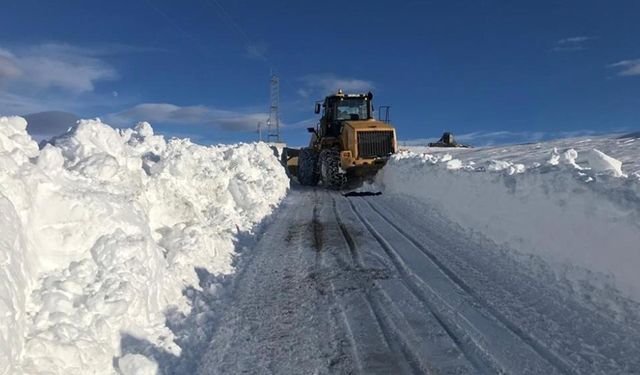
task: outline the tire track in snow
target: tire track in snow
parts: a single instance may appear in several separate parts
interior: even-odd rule
[[[583,274],[581,281],[570,282],[567,274],[540,258],[526,259],[521,257],[517,246],[499,245],[477,232],[471,232],[452,222],[440,213],[436,207],[427,203],[410,200],[392,195],[371,201],[386,215],[433,253],[468,284],[479,295],[515,324],[570,364],[576,373],[601,374],[640,374],[640,332],[639,305],[623,298],[613,286],[596,286],[597,280]]]
[[[238,373],[249,374],[282,373],[304,373],[315,374],[346,373],[350,371],[348,362],[349,354],[343,356],[338,343],[342,331],[336,330],[330,321],[326,298],[318,294],[317,283],[312,277],[318,252],[313,247],[313,235],[308,231],[311,226],[313,202],[300,203],[301,199],[308,200],[309,194],[295,192],[284,201],[282,215],[276,218],[264,235],[250,252],[253,256],[250,262],[243,264],[243,271],[220,314],[219,326],[211,339],[209,347],[198,365],[198,374]]]
[[[327,310],[327,319],[332,321],[334,326],[330,327],[330,331],[343,334],[336,334],[333,338],[332,343],[335,347],[336,351],[333,358],[329,361],[329,368],[331,372],[335,371],[353,373],[354,364],[358,369],[362,370],[362,363],[355,350],[356,344],[352,329],[349,323],[344,307],[337,302],[338,290],[336,284],[332,278],[327,278],[328,288],[320,286],[322,280],[317,280],[318,286],[318,292],[325,297],[329,307]],[[313,199],[314,205],[310,225],[311,241],[316,254],[313,274],[317,276],[321,275],[324,269],[333,269],[333,266],[327,256],[327,251],[323,251],[323,245],[325,242],[322,237],[325,235],[324,229],[324,225],[321,219],[321,211],[319,205],[318,190],[313,190]],[[345,359],[347,351],[352,363]],[[338,368],[341,364],[344,368]],[[345,346],[345,340],[348,342]]]
[[[425,306],[464,355],[475,368],[484,373],[499,373],[503,371],[495,367],[495,363],[485,356],[481,356],[478,352],[483,352],[482,347],[478,347],[469,336],[452,322],[448,322],[446,318],[420,290],[420,287],[411,280],[411,274],[407,267],[403,265],[397,254],[392,248],[361,214],[355,207],[351,201],[349,201],[350,208],[361,223],[377,241],[391,260],[401,277],[403,283],[412,294]]]
[[[362,373],[362,361],[356,349],[356,341],[353,332],[353,330],[349,323],[344,306],[343,306],[337,302],[338,288],[333,280],[329,279],[328,282],[329,286],[328,297],[328,301],[331,307],[329,309],[335,318],[335,323],[345,335],[346,339],[348,342],[348,351],[356,367],[361,371],[358,372]],[[326,258],[325,253],[321,253],[319,257],[319,266],[324,267],[331,268],[331,266]]]
[[[422,374],[426,372],[420,368],[420,362],[416,355],[410,350],[410,346],[401,338],[393,327],[393,324],[377,299],[374,299],[370,293],[365,292],[364,295],[367,303],[376,320],[379,327],[389,348],[397,351],[401,353],[413,374]],[[358,253],[353,239],[347,230],[339,215],[336,204],[336,200],[332,196],[332,203],[334,215],[341,233],[346,244],[354,264],[363,269],[366,268]],[[378,287],[374,286],[374,290],[378,291]]]
[[[427,249],[418,241],[385,215],[372,203],[369,200],[362,198],[379,216],[399,233],[410,242],[426,256],[444,273],[457,285],[475,300],[492,315],[535,351],[542,357],[564,373],[571,374],[575,373],[569,364],[563,359],[551,351],[535,338],[526,333],[497,310],[493,306],[480,296],[465,282],[453,271],[437,258],[438,257]]]
[[[431,304],[431,310],[440,315],[440,320],[464,347],[465,354],[475,357],[474,363],[478,364],[483,363],[491,367],[494,371],[519,373],[523,371],[538,373],[540,369],[536,370],[537,366],[546,366],[544,373],[553,373],[576,374],[571,366],[525,333],[493,308],[432,254],[417,241],[391,220],[386,217],[365,198],[358,198],[359,201],[365,202],[378,217],[415,248],[464,295],[469,296],[473,304],[482,308],[473,307],[465,312],[461,311],[461,306],[454,306],[447,302],[447,298],[436,288],[432,288],[427,280],[417,274],[405,262],[397,249],[366,219],[353,202],[349,201],[353,211],[392,259],[397,268],[410,279],[413,275],[427,288],[422,288],[414,282],[410,282],[415,288],[414,292],[421,296],[427,305]],[[533,369],[511,358],[508,353],[498,353],[490,342],[499,342],[505,339],[509,341],[512,349],[519,345],[520,351],[529,350],[530,355],[521,354],[522,359],[533,360]],[[449,312],[442,313],[430,300],[429,296],[424,292],[429,292],[436,299],[446,306]],[[536,363],[531,356],[537,354],[543,362]],[[492,323],[486,320],[492,320],[495,327],[487,329],[486,324]],[[479,318],[485,320],[474,323]],[[497,336],[503,336],[501,340]],[[517,366],[523,366],[520,370]]]

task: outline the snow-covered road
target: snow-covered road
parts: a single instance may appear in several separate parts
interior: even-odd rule
[[[317,374],[330,373],[407,374],[426,373],[595,374],[640,373],[640,322],[632,305],[625,314],[616,316],[573,295],[569,286],[557,280],[541,266],[537,269],[528,267],[479,233],[471,233],[450,222],[430,206],[393,195],[349,197],[323,190],[294,187],[261,234],[254,248],[244,256],[226,299],[210,345],[199,364],[199,373],[282,373]]]
[[[28,134],[24,118],[0,116],[0,316],[0,374],[121,374],[125,375],[202,373],[385,373],[640,374],[640,202],[639,139],[633,136],[559,140],[547,143],[461,150],[426,150],[396,153],[367,189],[381,189],[381,196],[346,197],[336,192],[293,186],[272,150],[265,143],[203,146],[181,139],[164,140],[148,123],[138,123],[134,129],[115,129],[97,120],[85,120],[41,148]]]

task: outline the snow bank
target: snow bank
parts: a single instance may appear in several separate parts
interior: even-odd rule
[[[538,255],[565,270],[578,269],[591,271],[613,280],[616,286],[628,297],[640,301],[640,187],[640,179],[626,173],[624,163],[600,151],[595,147],[613,149],[609,142],[593,142],[565,141],[550,147],[546,144],[469,150],[443,150],[426,149],[427,153],[404,152],[394,156],[378,177],[386,192],[406,195],[437,205],[446,216],[462,226],[487,236],[499,244],[504,244],[523,253]],[[622,155],[626,160],[637,159],[640,155],[636,144],[629,154]],[[629,163],[632,172],[638,164]],[[452,160],[458,160],[452,168]]]
[[[169,307],[187,312],[190,307],[181,292],[186,285],[199,285],[194,267],[201,267],[216,275],[233,273],[234,242],[240,232],[246,232],[270,213],[285,195],[289,185],[288,179],[270,148],[263,143],[208,147],[177,139],[167,141],[154,133],[149,123],[141,123],[134,129],[116,130],[97,120],[84,120],[66,134],[55,139],[40,150],[26,132],[26,121],[18,117],[0,117],[0,316],[0,374],[21,373],[71,374],[90,373],[114,373],[114,362],[121,373],[132,374],[156,373],[157,365],[145,357],[131,354],[119,358],[122,333],[146,340],[168,352],[179,356],[180,350],[165,323],[165,312]]]

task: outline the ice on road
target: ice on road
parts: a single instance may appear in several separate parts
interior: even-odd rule
[[[430,206],[390,194],[370,197],[347,197],[320,189],[294,188],[259,238],[254,249],[246,255],[230,289],[210,344],[199,364],[198,373],[303,374],[353,373],[374,374],[474,374],[478,373],[543,374],[627,374],[640,372],[640,326],[635,305],[630,301],[619,302],[628,310],[624,320],[574,294],[569,286],[556,278],[542,266],[525,267],[507,251],[478,233],[471,233],[450,222]]]

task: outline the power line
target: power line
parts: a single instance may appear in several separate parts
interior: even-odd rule
[[[279,143],[280,139],[280,118],[279,120],[280,78],[273,73],[277,70],[271,60],[262,52],[258,50],[253,53],[259,57],[262,62],[266,64],[270,71],[271,79],[270,107],[269,114],[267,138],[275,138]],[[229,30],[238,35],[247,48],[255,45],[254,41],[244,29],[233,17],[218,0],[206,0],[204,4],[216,10],[216,13]],[[195,36],[185,30],[169,15],[153,4],[151,0],[143,0],[146,4],[169,23],[173,27],[185,37],[190,40],[201,55],[212,57],[210,50],[204,47]],[[292,92],[296,90],[284,79],[284,84],[290,88]]]
[[[267,123],[268,128],[267,138],[274,137],[280,142],[280,126],[279,113],[280,83],[282,82],[291,92],[295,92],[295,88],[286,80],[281,81],[280,77],[275,74],[278,70],[274,63],[264,53],[257,51],[260,58],[269,68],[272,82],[271,87],[269,119]],[[205,2],[208,6],[217,10],[217,15],[227,26],[231,30],[240,37],[247,47],[255,44],[254,41],[245,30],[224,7],[219,0],[206,0]],[[276,109],[274,114],[274,96],[277,97],[276,104]],[[274,92],[274,85],[273,80],[275,76],[276,82],[275,95]]]
[[[254,41],[244,29],[231,15],[218,0],[206,0],[205,4],[212,8],[216,9],[218,17],[223,21],[232,32],[240,36],[246,48],[256,45],[255,41]],[[275,67],[268,57],[263,53],[259,51],[253,51],[267,66],[270,70],[272,73]]]
[[[209,0],[205,3],[211,6],[211,3],[214,3],[222,16],[223,17],[219,17],[228,24],[237,33],[244,39],[245,43],[249,44],[253,43],[251,39],[248,35],[243,29],[233,18],[226,10],[218,0]]]
[[[209,50],[202,45],[195,36],[185,30],[166,13],[161,10],[160,8],[153,4],[151,0],[143,0],[143,2],[158,14],[174,28],[179,32],[185,37],[190,40],[198,52],[206,58],[209,57],[213,57]]]

